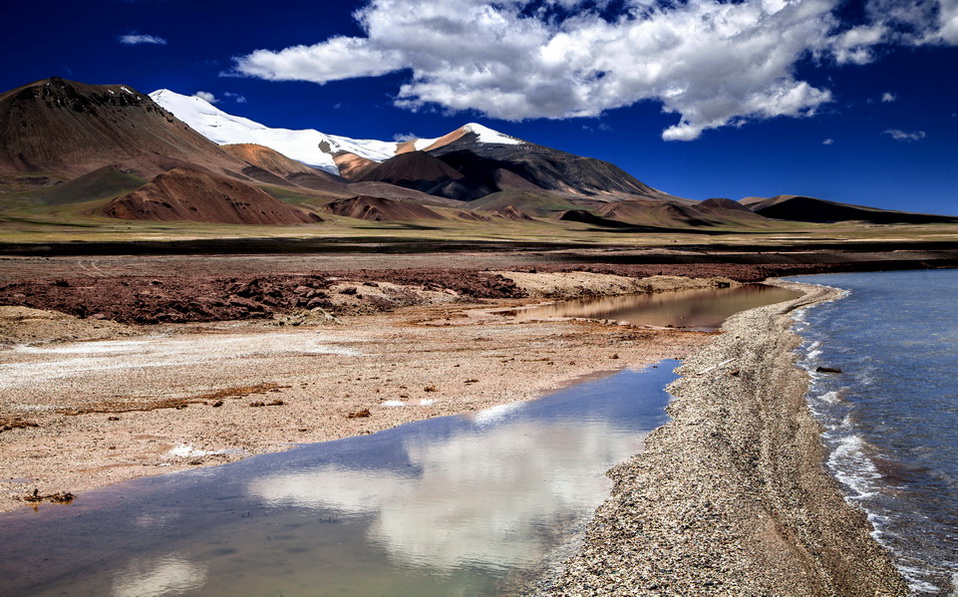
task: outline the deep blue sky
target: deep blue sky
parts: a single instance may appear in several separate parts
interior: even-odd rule
[[[692,141],[663,141],[663,131],[679,123],[680,113],[665,114],[659,93],[613,103],[598,116],[565,117],[561,110],[582,110],[582,105],[565,104],[535,117],[537,91],[515,82],[527,101],[509,113],[478,99],[473,109],[447,105],[420,93],[418,110],[394,105],[401,86],[417,77],[445,81],[442,70],[427,70],[434,59],[468,60],[469,49],[458,48],[454,37],[441,39],[442,46],[423,45],[411,59],[405,46],[394,70],[387,74],[369,73],[369,57],[344,57],[353,79],[321,74],[329,82],[274,81],[254,76],[237,76],[237,59],[262,48],[276,52],[297,44],[312,46],[338,35],[376,41],[377,48],[389,47],[389,31],[364,29],[352,13],[376,1],[195,2],[184,0],[13,3],[4,8],[5,34],[0,40],[4,63],[0,71],[0,85],[4,90],[52,76],[98,84],[127,84],[145,93],[164,87],[185,94],[212,92],[220,109],[276,127],[311,128],[352,137],[390,139],[397,135],[438,136],[472,120],[520,138],[616,163],[644,182],[673,194],[697,199],[792,193],[887,208],[958,215],[958,49],[947,35],[928,41],[927,34],[934,29],[935,13],[925,23],[924,42],[904,37],[923,24],[900,19],[886,23],[885,37],[860,46],[870,54],[867,60],[836,59],[839,34],[857,25],[875,25],[880,11],[866,2],[834,2],[834,35],[814,52],[809,50],[787,67],[788,76],[831,94],[814,106],[814,116],[770,116],[732,105],[726,125],[706,124]],[[692,69],[681,74],[691,90],[676,109],[694,124],[694,111],[708,104],[710,92],[721,93],[751,75],[746,67],[739,76],[711,77],[725,62],[719,52],[715,69]],[[596,7],[596,2],[563,1],[565,8],[536,0],[517,14],[524,19],[539,13],[544,24],[561,30],[563,22]],[[637,50],[617,63],[662,61],[667,72],[677,59],[667,54],[651,58]],[[600,2],[606,22],[614,22],[627,2]],[[166,43],[120,43],[124,35],[154,36]],[[516,51],[515,69],[525,69],[532,60]],[[617,75],[615,62],[607,73],[592,74],[592,81]],[[578,87],[572,82],[551,92],[559,97]],[[688,6],[707,7],[711,0],[690,0]],[[709,50],[691,49],[695,61]],[[562,78],[561,68],[547,75]],[[456,0],[476,6],[480,0]]]

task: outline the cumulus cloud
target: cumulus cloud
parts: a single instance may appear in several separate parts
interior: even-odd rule
[[[395,96],[396,105],[412,110],[438,106],[450,112],[476,110],[490,117],[514,121],[533,118],[597,117],[606,111],[644,101],[659,102],[666,113],[677,114],[677,122],[661,134],[666,140],[693,140],[706,130],[780,116],[807,116],[832,99],[831,92],[796,77],[798,62],[832,60],[841,64],[863,64],[874,60],[877,46],[889,43],[927,43],[944,40],[957,10],[944,9],[958,0],[919,0],[917,10],[896,9],[897,0],[868,0],[868,22],[848,27],[835,16],[841,0],[774,0],[657,2],[648,0],[624,0],[622,9],[610,17],[610,3],[579,0],[451,0],[424,2],[420,0],[369,0],[354,16],[366,34],[361,37],[334,37],[312,46],[295,46],[277,51],[262,49],[235,59],[233,73],[271,80],[295,80],[321,83],[359,77],[373,77],[400,71],[410,74]]]
[[[896,141],[911,142],[923,139],[927,136],[926,132],[922,130],[910,131],[906,131],[898,129],[888,129],[883,132],[890,136]]]
[[[830,138],[826,138],[822,143],[824,145],[833,145],[834,143],[834,139]]]
[[[223,95],[228,98],[233,99],[237,103],[246,103],[246,99],[243,95],[233,92],[226,91]]]
[[[896,96],[890,92],[884,92],[880,100],[884,103],[891,103],[896,101]]]
[[[218,102],[219,100],[213,93],[205,91],[200,90],[195,92],[193,96],[201,99],[209,103],[214,104]]]
[[[124,35],[119,38],[120,43],[127,45],[138,45],[145,44],[166,45],[167,41],[163,38],[157,36],[142,34],[131,33],[131,34]]]

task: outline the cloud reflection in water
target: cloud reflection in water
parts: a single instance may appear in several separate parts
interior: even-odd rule
[[[607,468],[640,450],[645,433],[620,431],[606,423],[590,422],[554,424],[514,421],[508,424],[480,426],[452,437],[435,440],[407,440],[404,445],[410,471],[350,469],[329,464],[308,472],[259,478],[249,485],[250,493],[271,506],[333,510],[341,514],[366,515],[373,518],[365,539],[385,547],[392,558],[409,565],[448,571],[458,567],[506,568],[538,561],[553,540],[557,521],[566,526],[585,519],[609,491],[612,483],[602,474]]]
[[[115,575],[112,593],[113,597],[163,597],[181,594],[199,589],[206,583],[207,571],[205,566],[192,563],[179,553],[170,553],[159,557],[137,558]]]

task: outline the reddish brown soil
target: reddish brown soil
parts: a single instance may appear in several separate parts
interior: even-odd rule
[[[14,174],[32,171],[52,172],[71,179],[108,165],[134,170],[147,178],[175,166],[190,164],[217,172],[238,172],[246,164],[226,153],[215,144],[173,117],[144,94],[120,85],[89,85],[54,78],[29,84],[0,95],[0,172]]]
[[[285,204],[256,187],[224,177],[186,168],[178,168],[156,176],[151,182],[132,192],[111,202],[105,209],[106,214],[112,217],[131,220],[168,221],[190,221],[214,223],[264,225],[291,225],[322,221],[318,215]]]
[[[335,309],[330,287],[342,282],[383,282],[422,287],[428,290],[450,290],[468,299],[524,297],[519,287],[489,270],[539,272],[587,271],[639,278],[657,275],[683,276],[693,278],[723,277],[749,283],[775,276],[836,272],[958,266],[958,255],[953,251],[919,251],[843,253],[824,251],[784,253],[705,253],[659,254],[576,251],[554,252],[517,251],[513,252],[412,253],[408,254],[327,253],[298,255],[134,256],[106,256],[94,259],[75,258],[7,257],[0,259],[0,304],[54,310],[81,317],[113,320],[126,323],[193,322],[269,318],[275,314],[310,308]],[[391,306],[372,304],[365,311],[381,311]],[[661,261],[657,263],[613,263],[617,261]]]
[[[270,148],[260,145],[248,143],[242,144],[233,144],[221,146],[224,151],[248,163],[281,176],[287,176],[293,174],[310,174],[320,176],[330,181],[334,181],[335,177],[323,171],[312,168],[289,158]]]
[[[427,207],[414,203],[363,195],[350,198],[334,201],[326,206],[327,211],[337,215],[366,220],[377,221],[439,220],[445,218]]]
[[[452,290],[464,296],[478,298],[509,298],[523,296],[515,284],[498,275],[484,272],[448,270],[369,270],[360,272],[332,272],[339,275],[277,275],[225,278],[201,276],[174,276],[159,278],[128,276],[105,278],[77,278],[18,282],[0,285],[0,304],[58,311],[83,318],[110,319],[118,322],[143,324],[218,321],[271,318],[274,314],[302,309],[333,308],[327,289],[336,281],[387,281],[424,287],[428,290]]]

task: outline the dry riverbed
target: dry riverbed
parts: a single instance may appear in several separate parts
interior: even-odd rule
[[[448,291],[383,283],[339,283],[329,289],[342,313],[361,313],[365,304],[397,296],[418,305],[364,315],[334,316],[322,309],[288,313],[270,320],[166,325],[125,325],[21,307],[0,307],[0,452],[4,460],[0,480],[0,511],[24,506],[24,497],[71,494],[81,499],[88,490],[129,479],[232,461],[249,455],[283,450],[298,444],[370,433],[422,418],[476,411],[502,403],[529,399],[597,373],[653,363],[664,358],[681,358],[711,339],[711,334],[662,329],[650,329],[593,321],[513,321],[495,311],[540,301],[542,297],[603,295],[729,285],[730,280],[657,277],[642,279],[587,273],[513,274],[513,278],[529,298],[469,300]]]

